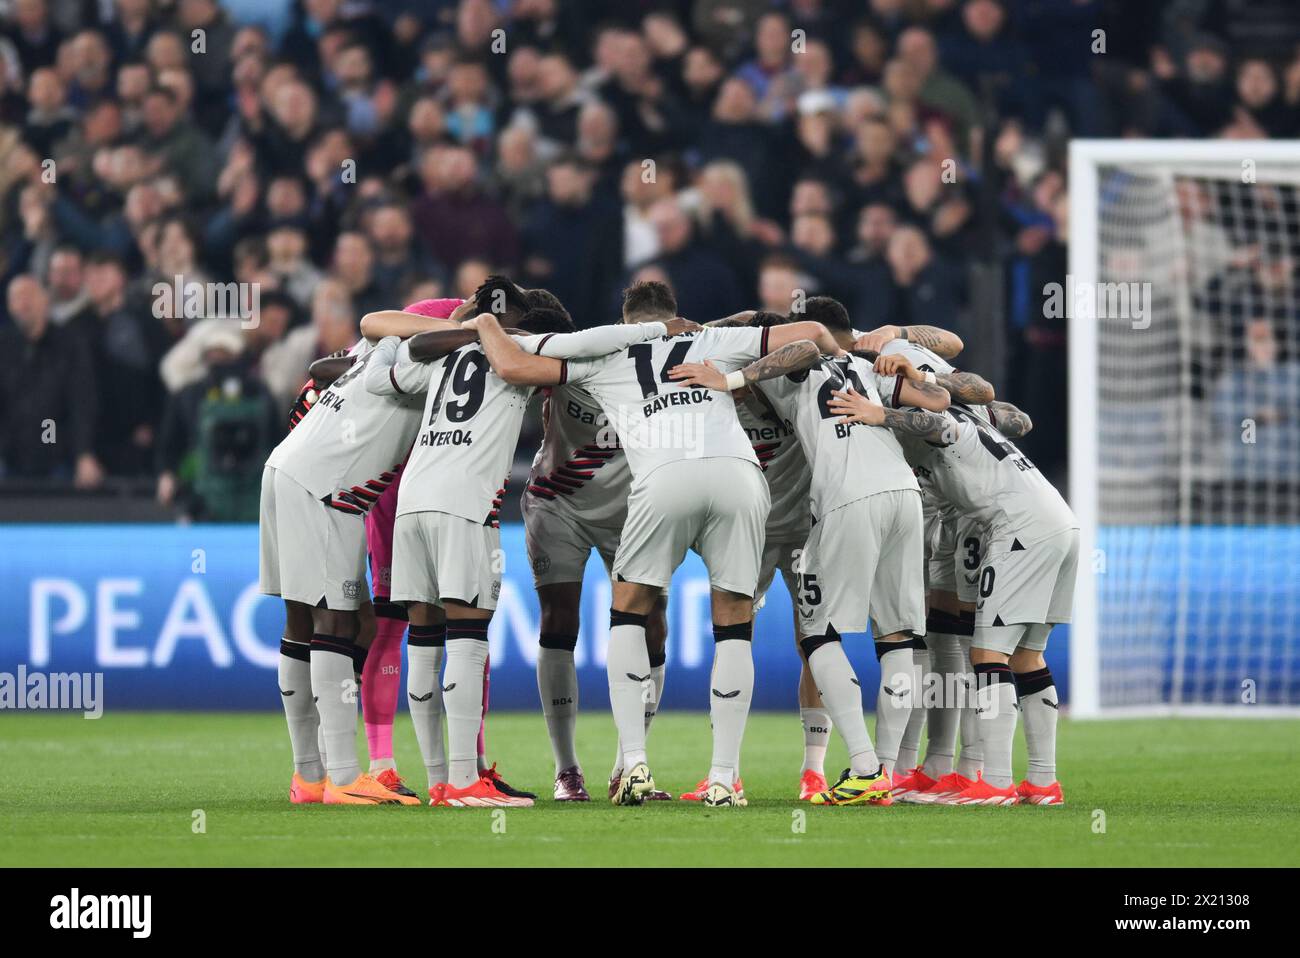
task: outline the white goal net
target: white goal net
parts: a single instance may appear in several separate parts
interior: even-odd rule
[[[1071,702],[1076,715],[1111,715],[1144,711],[1264,714],[1300,708],[1300,144],[1250,141],[1075,141],[1070,152],[1070,445],[1071,497],[1082,522],[1085,549],[1076,618],[1071,633]]]

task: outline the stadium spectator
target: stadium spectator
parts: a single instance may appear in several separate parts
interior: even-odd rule
[[[277,402],[293,395],[311,358],[346,335],[363,310],[412,300],[415,289],[464,294],[489,272],[504,269],[557,291],[582,325],[606,316],[629,275],[667,277],[687,314],[703,320],[753,304],[788,310],[795,290],[832,292],[850,304],[857,327],[928,321],[978,334],[1004,322],[1010,339],[989,378],[1015,384],[1041,426],[1025,447],[1046,441],[1050,393],[1014,376],[1028,356],[1035,371],[1064,369],[1066,328],[1042,320],[1038,287],[1063,267],[1064,142],[1070,135],[1292,137],[1300,127],[1299,12],[1274,4],[1265,30],[1240,11],[1206,4],[1077,2],[1022,5],[993,0],[929,3],[877,0],[861,5],[725,0],[623,5],[595,18],[592,4],[455,0],[432,4],[304,0],[300,3],[120,0],[97,4],[20,0],[0,7],[0,266],[7,336],[18,334],[8,292],[18,277],[44,277],[40,293],[21,281],[13,298],[29,318],[43,294],[47,327],[125,363],[124,343],[143,336],[152,364],[180,342],[185,375],[126,363],[141,395],[186,389],[210,373],[192,337],[211,317],[154,297],[154,285],[256,283],[271,319],[241,333],[241,375],[264,378]],[[1208,399],[1244,341],[1249,302],[1265,302],[1284,363],[1300,339],[1295,270],[1300,244],[1283,234],[1269,250],[1240,249],[1222,197],[1193,197],[1179,184],[1195,246],[1212,260],[1212,281],[1192,295],[1222,336],[1195,377],[1197,396]],[[1006,304],[966,303],[975,262],[994,264],[1006,275]],[[125,422],[112,427],[130,446],[120,457],[99,446],[104,469],[133,475],[151,454]],[[74,477],[76,461],[45,449],[32,468]],[[1038,449],[1033,456],[1048,468],[1064,454]],[[1105,57],[1093,49],[1097,27],[1105,28]],[[1283,207],[1297,203],[1294,189],[1280,188]],[[100,404],[118,387],[96,386]],[[98,304],[91,284],[111,291]]]
[[[6,477],[26,479],[72,478],[78,488],[88,489],[100,486],[105,472],[94,452],[97,419],[96,376],[88,346],[74,330],[52,325],[49,314],[49,294],[35,277],[23,274],[12,279],[6,290],[8,312],[13,325],[0,330],[0,347],[9,363],[0,391],[7,414],[0,430],[0,460]]]

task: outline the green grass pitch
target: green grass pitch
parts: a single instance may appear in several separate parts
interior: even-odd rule
[[[1017,865],[1151,866],[1294,865],[1300,858],[1300,723],[1284,721],[1165,720],[1061,723],[1060,771],[1070,805],[1061,808],[811,807],[792,800],[803,745],[796,715],[754,714],[746,736],[743,771],[750,807],[712,812],[687,802],[618,809],[603,799],[614,739],[608,715],[590,710],[579,721],[579,746],[596,800],[587,805],[557,805],[549,800],[552,760],[541,715],[499,713],[489,718],[489,747],[509,781],[544,795],[536,808],[498,812],[474,809],[293,807],[287,801],[290,756],[281,715],[109,713],[96,722],[69,715],[0,715],[0,815],[0,866],[207,866],[793,865]],[[693,784],[707,767],[710,747],[707,715],[686,713],[659,716],[649,742],[658,784],[677,792]],[[398,715],[398,761],[413,788],[423,791],[423,776],[409,723]],[[833,739],[827,771],[839,769],[844,748]],[[194,831],[199,811],[206,830]]]

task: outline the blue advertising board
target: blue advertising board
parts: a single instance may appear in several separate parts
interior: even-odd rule
[[[0,672],[102,672],[104,706],[109,709],[280,709],[275,674],[284,611],[280,601],[259,595],[257,588],[257,528],[250,525],[0,525]],[[535,675],[539,615],[520,524],[501,528],[506,564],[498,610],[490,629],[493,709],[539,709]],[[663,704],[666,709],[707,709],[712,649],[708,581],[702,562],[692,553],[674,578],[669,607],[668,672]],[[779,577],[755,623],[756,709],[795,709],[799,662],[793,641],[791,602]],[[582,629],[576,652],[583,707],[606,708],[608,701],[605,670],[610,584],[599,561],[593,558],[587,569],[582,608]],[[866,635],[846,637],[845,646],[866,690],[878,683],[878,669],[871,641]],[[1066,626],[1054,633],[1049,658],[1063,693],[1066,688]]]

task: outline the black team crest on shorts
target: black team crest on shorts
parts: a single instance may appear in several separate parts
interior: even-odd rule
[[[350,600],[355,600],[360,598],[363,584],[361,580],[344,580],[342,583],[342,590],[344,598]]]

